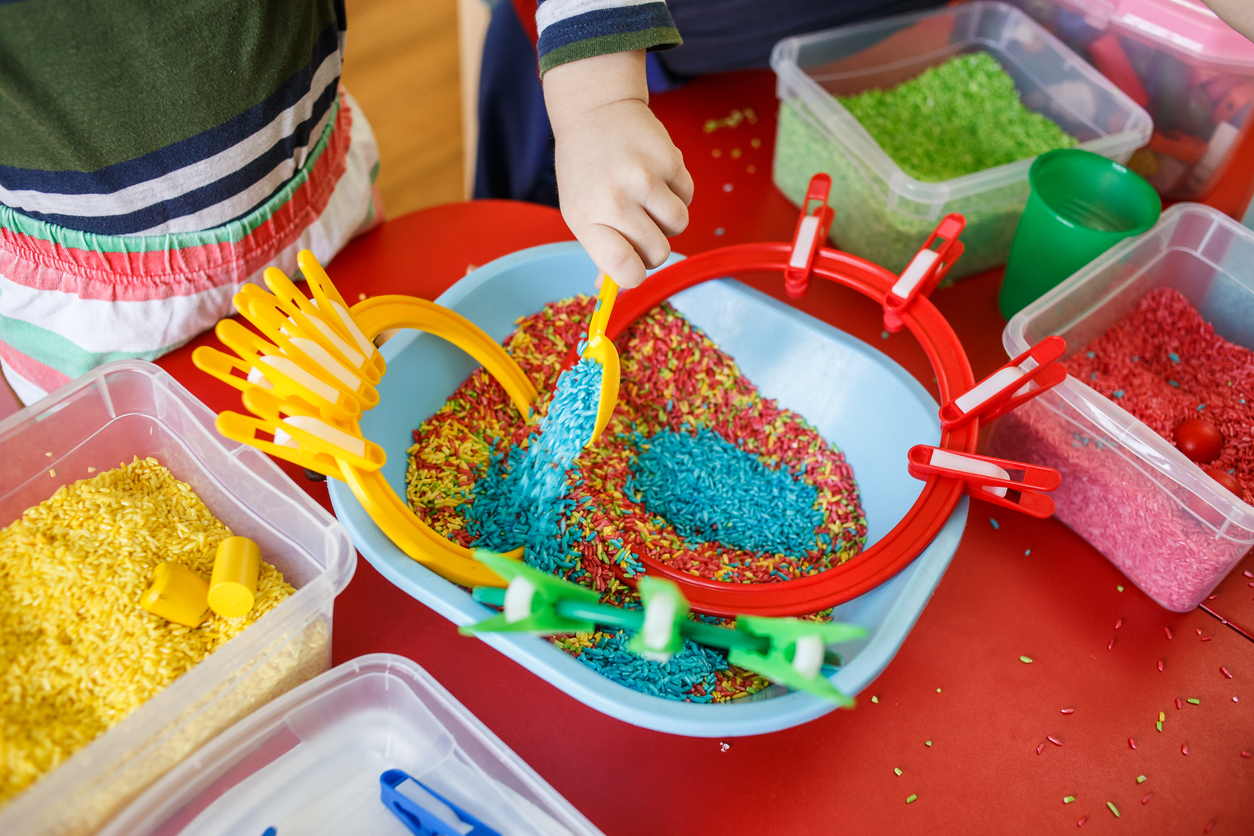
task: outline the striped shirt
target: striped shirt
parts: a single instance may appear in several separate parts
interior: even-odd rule
[[[682,40],[664,0],[539,0],[535,18],[538,38],[537,49],[541,76],[554,66],[589,57],[638,49],[667,49],[680,45]]]
[[[127,358],[152,359],[182,344],[230,312],[232,295],[269,265],[294,272],[296,251],[307,247],[327,261],[354,233],[378,220],[377,149],[368,124],[339,84],[346,26],[341,0],[181,0],[173,3],[138,0],[21,0],[0,3],[0,232],[0,368],[19,396],[28,403],[105,361]]]

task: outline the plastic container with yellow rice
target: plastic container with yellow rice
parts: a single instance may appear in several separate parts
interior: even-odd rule
[[[73,834],[93,832],[139,792],[214,735],[252,710],[329,667],[332,603],[355,569],[355,553],[343,528],[260,452],[222,439],[213,427],[215,415],[161,369],[140,360],[107,364],[0,424],[0,765],[0,833]],[[234,533],[257,542],[263,557],[255,604],[247,616],[231,620],[212,613],[194,630],[141,610],[139,600],[157,563],[172,559],[208,579],[217,544]]]

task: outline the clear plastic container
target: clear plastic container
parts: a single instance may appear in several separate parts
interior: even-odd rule
[[[1254,120],[1248,118],[1254,98],[1254,44],[1226,24],[1199,0],[1012,0],[1112,80],[1136,102],[1147,109],[1155,123],[1150,143],[1129,159],[1129,165],[1148,179],[1166,199],[1195,200],[1211,190],[1235,157]],[[1248,203],[1254,183],[1246,184],[1242,208]]]
[[[1254,509],[1214,481],[1166,440],[1121,407],[1073,377],[995,422],[989,454],[1057,468],[1063,483],[1052,495],[1057,505],[1056,516],[1108,557],[1130,580],[1167,609],[1183,612],[1196,608],[1254,544]],[[1114,326],[1147,293],[1163,286],[1178,289],[1223,338],[1254,349],[1254,232],[1209,207],[1184,202],[1167,210],[1152,231],[1121,243],[1013,317],[1002,334],[1006,353],[1016,356],[1047,335],[1058,334],[1067,340],[1069,357]]]
[[[834,96],[850,96],[873,88],[890,88],[960,54],[983,51],[997,59],[1013,80],[1025,106],[1054,120],[1084,148],[1122,162],[1151,136],[1151,119],[1143,109],[1024,13],[1001,2],[975,2],[929,12],[899,16],[783,40],[775,46],[771,58],[781,102],[773,174],[775,183],[793,203],[800,205],[811,176],[821,171],[832,175],[833,241],[843,249],[900,273],[943,216],[954,211],[966,216],[965,252],[950,274],[955,278],[1004,264],[1027,197],[1030,158],[941,182],[925,182],[909,177]]]
[[[0,526],[7,526],[27,509],[49,498],[60,486],[88,477],[88,466],[99,471],[151,455],[192,488],[214,514],[235,532],[258,542],[264,555],[297,590],[295,594],[0,809],[0,833],[26,836],[91,833],[142,790],[217,733],[261,705],[330,667],[333,598],[352,577],[357,557],[344,529],[267,458],[252,448],[226,441],[214,430],[215,415],[159,367],[139,360],[105,364],[0,424]]]
[[[601,833],[418,665],[398,655],[372,654],[348,661],[269,705],[227,731],[162,779],[118,816],[99,836],[218,836],[222,834],[258,836],[273,826],[279,835],[332,836],[355,833],[377,836],[410,836],[380,800],[380,774],[399,768],[505,836],[591,836]]]

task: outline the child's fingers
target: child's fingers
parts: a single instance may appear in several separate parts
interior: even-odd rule
[[[600,270],[610,275],[620,287],[629,288],[638,286],[645,279],[645,266],[632,244],[617,230],[603,224],[590,224],[579,232],[577,236],[589,255]]]
[[[668,178],[667,184],[675,195],[681,200],[685,207],[690,204],[694,194],[694,180],[682,162],[682,154],[679,159],[679,165],[678,170],[672,177]]]
[[[651,216],[639,205],[631,205],[620,211],[619,216],[614,219],[614,227],[631,245],[642,261],[645,268],[652,269],[661,265],[670,254],[670,245],[666,236]]]
[[[680,196],[669,188],[663,186],[654,190],[645,203],[644,209],[648,216],[667,237],[677,235],[685,230],[689,221],[687,206]]]

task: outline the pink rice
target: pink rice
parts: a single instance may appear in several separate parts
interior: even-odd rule
[[[1057,396],[1051,392],[998,420],[989,454],[1054,467],[1062,473],[1063,485],[1052,494],[1057,506],[1056,516],[1097,548],[1145,592],[1169,610],[1188,611],[1202,601],[1248,550],[1254,533],[1233,525],[1217,536],[1226,518],[1166,475],[1116,443]],[[1187,418],[1203,417],[1220,429],[1226,441],[1219,458],[1205,467],[1232,471],[1244,488],[1247,502],[1254,482],[1254,455],[1249,434],[1254,418],[1254,352],[1222,339],[1177,290],[1166,288],[1149,293],[1118,324],[1066,361],[1070,375],[1115,402],[1171,443],[1173,427]]]

